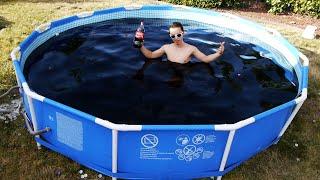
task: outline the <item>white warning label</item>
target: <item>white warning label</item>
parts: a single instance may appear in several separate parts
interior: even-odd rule
[[[216,136],[213,134],[198,134],[192,135],[184,134],[180,134],[175,138],[175,142],[170,140],[166,140],[167,144],[166,143],[163,145],[174,144],[174,143],[179,146],[172,153],[171,150],[162,150],[166,147],[160,147],[160,141],[159,137],[154,134],[144,134],[140,140],[141,144],[140,153],[140,159],[149,160],[171,160],[176,159],[190,163],[194,160],[201,159],[207,159],[214,158],[215,154],[213,150],[213,144],[216,140]]]
[[[214,156],[214,151],[205,151],[204,150],[202,159],[208,159]]]
[[[166,152],[160,152],[155,148],[141,148],[140,151],[140,159],[157,160],[169,160],[174,159],[171,157],[175,154],[174,153]]]
[[[214,143],[216,139],[216,136],[212,134],[213,135],[207,135],[205,138],[205,143]]]
[[[144,147],[140,148],[140,159],[151,160],[172,160],[173,158],[174,153],[172,152],[161,152],[156,148],[159,142],[159,140],[157,136],[153,134],[147,134],[141,137],[141,145]]]

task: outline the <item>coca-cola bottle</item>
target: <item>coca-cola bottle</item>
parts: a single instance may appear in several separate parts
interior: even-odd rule
[[[142,47],[144,40],[144,32],[145,32],[143,20],[140,25],[137,29],[135,35],[134,42],[133,40],[133,45],[135,48],[139,48]]]

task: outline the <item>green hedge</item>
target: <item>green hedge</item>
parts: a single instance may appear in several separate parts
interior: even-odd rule
[[[318,17],[319,19],[320,15],[320,0],[266,0],[267,5],[270,7],[269,12],[276,13],[292,12],[296,13],[305,14]]]
[[[202,8],[206,8],[223,7],[231,7],[236,8],[245,7],[248,5],[247,1],[231,0],[167,0],[167,2],[175,4],[190,6],[198,7]]]
[[[278,13],[291,12],[310,15],[313,16],[320,17],[320,0],[259,0],[259,2],[267,3],[265,4],[269,7],[269,12],[274,13]],[[257,2],[257,0],[166,0],[167,2],[175,4],[191,6],[203,8],[213,8],[217,7],[232,8],[241,8],[250,6],[253,2]]]

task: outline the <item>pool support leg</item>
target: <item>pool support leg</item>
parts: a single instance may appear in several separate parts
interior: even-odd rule
[[[277,144],[280,139],[291,123],[293,119],[301,107],[304,101],[303,101],[299,103],[298,103],[294,109],[288,120],[286,122],[279,134],[277,138],[279,140],[275,141],[275,143],[273,144]]]
[[[113,129],[112,132],[112,173],[117,173],[117,162],[118,146],[118,131]],[[113,177],[112,176],[112,180],[117,180],[117,178]]]
[[[27,97],[29,105],[31,115],[31,119],[33,126],[34,131],[37,131],[38,129],[37,125],[35,112],[32,99],[28,94]],[[41,144],[37,142],[36,145],[37,143],[37,148],[40,149],[41,149]],[[36,135],[37,138],[39,138],[39,135]]]
[[[236,130],[231,130],[229,133],[228,139],[226,144],[223,156],[221,162],[220,166],[219,171],[224,171],[226,164],[229,154],[233,140],[235,133]],[[222,176],[218,176],[217,179],[217,180],[221,180]]]

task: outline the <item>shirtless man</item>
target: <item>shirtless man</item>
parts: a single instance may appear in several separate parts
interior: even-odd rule
[[[224,51],[224,42],[221,42],[219,48],[216,53],[208,55],[203,54],[198,48],[192,45],[188,44],[183,41],[184,30],[182,24],[178,22],[173,22],[169,29],[169,34],[171,38],[173,41],[173,43],[164,45],[160,48],[157,50],[153,51],[153,52],[149,50],[144,46],[143,45],[140,49],[144,56],[150,59],[161,57],[162,55],[166,54],[169,61],[182,64],[188,63],[190,60],[192,55],[194,56],[201,61],[208,63],[216,59],[222,55]]]

